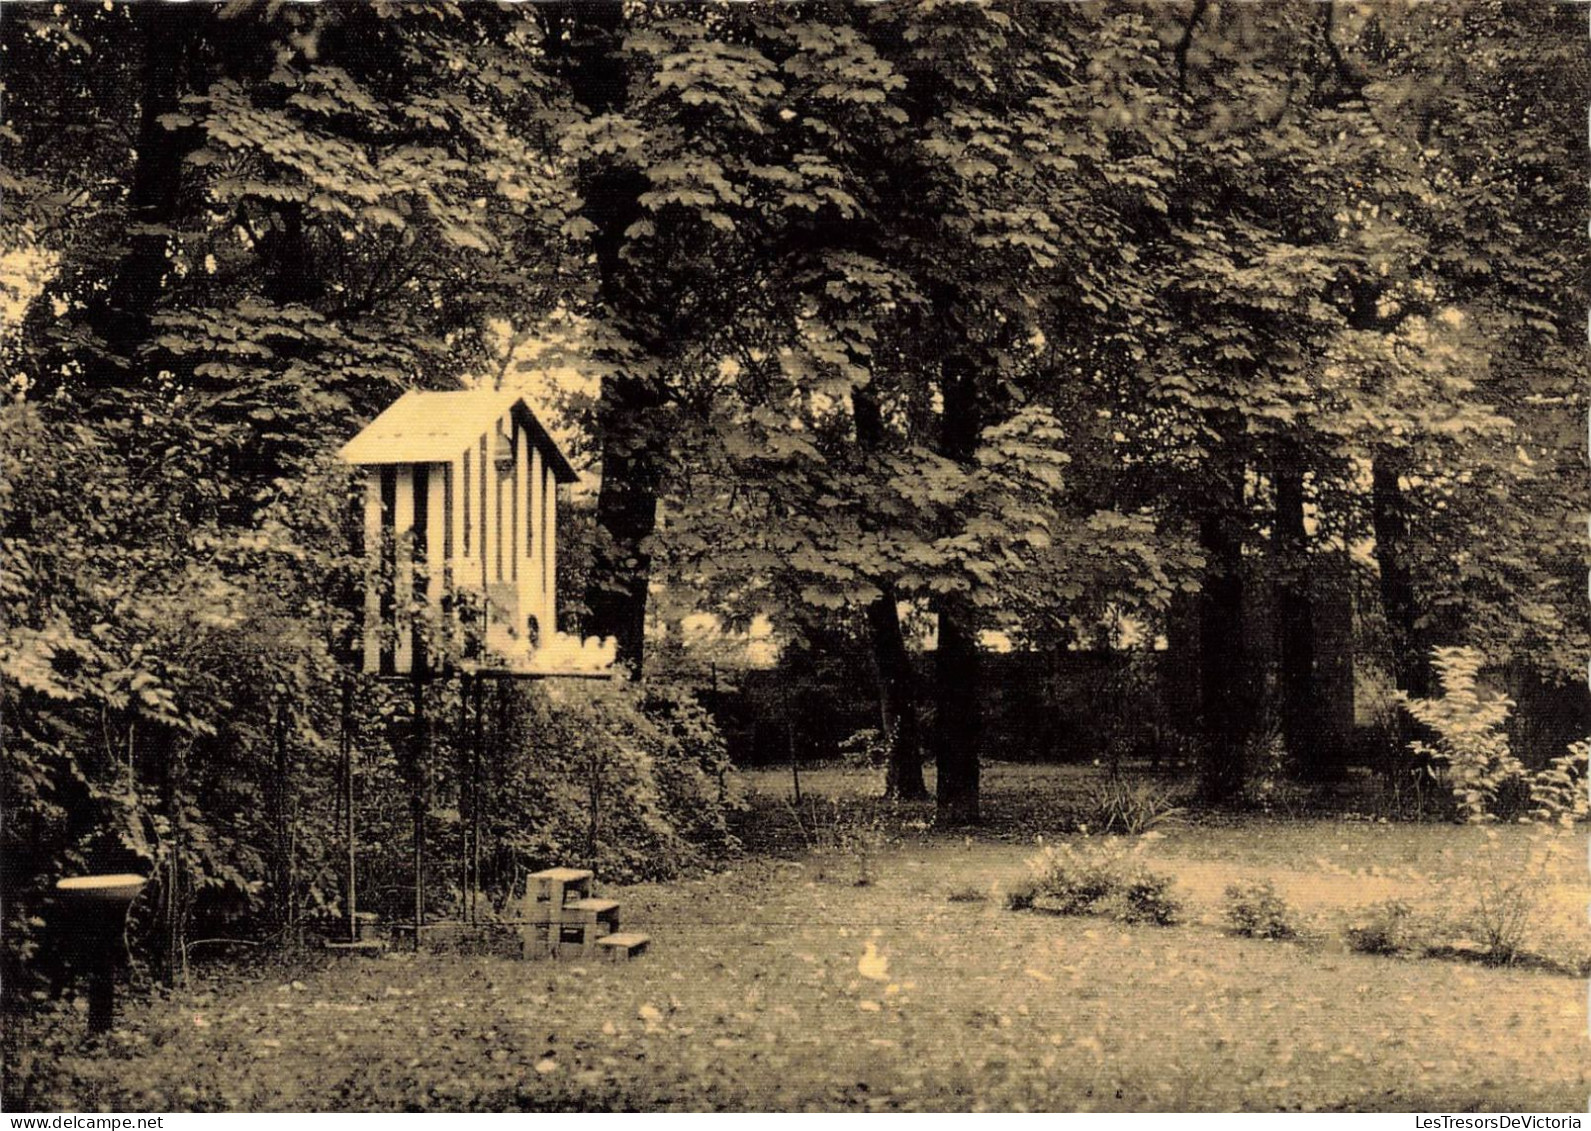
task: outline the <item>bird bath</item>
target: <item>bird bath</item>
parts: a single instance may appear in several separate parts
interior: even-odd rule
[[[89,996],[88,1024],[90,1033],[106,1032],[113,1024],[115,1007],[115,977],[120,962],[127,910],[146,884],[146,878],[137,874],[121,873],[73,877],[58,881],[54,888],[66,911],[68,925],[76,940],[87,972]]]

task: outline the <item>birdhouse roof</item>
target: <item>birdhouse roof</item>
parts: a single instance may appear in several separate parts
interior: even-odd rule
[[[521,420],[559,482],[573,482],[579,477],[519,392],[491,390],[407,391],[340,450],[342,460],[358,465],[447,462],[455,459],[510,410]]]

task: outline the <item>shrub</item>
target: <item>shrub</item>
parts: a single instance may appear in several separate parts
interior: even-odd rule
[[[1347,930],[1347,940],[1351,949],[1362,953],[1384,955],[1396,955],[1424,949],[1424,934],[1409,904],[1401,900],[1391,899],[1366,906],[1359,911]]]
[[[1510,852],[1494,830],[1487,830],[1487,844],[1476,856],[1471,876],[1472,899],[1461,921],[1480,946],[1489,961],[1507,965],[1521,956],[1539,924],[1543,893],[1552,885],[1553,873],[1563,857],[1563,838],[1546,832],[1531,837],[1521,852]]]
[[[970,884],[954,888],[947,896],[947,901],[963,903],[982,902],[987,898],[985,892]]]
[[[1151,781],[1140,779],[1131,779],[1113,774],[1107,780],[1096,787],[1091,797],[1092,813],[1091,826],[1107,834],[1117,833],[1129,836],[1138,836],[1156,829],[1184,822],[1187,809],[1176,804],[1170,792]]]
[[[1555,759],[1535,775],[1531,783],[1532,817],[1539,821],[1568,827],[1585,818],[1591,808],[1591,798],[1587,791],[1588,763],[1591,759],[1591,740],[1583,740],[1570,744],[1569,753]]]
[[[1006,907],[1015,910],[1033,907],[1068,915],[1098,914],[1125,922],[1170,925],[1176,918],[1181,906],[1170,893],[1173,878],[1150,870],[1141,860],[1142,841],[1128,850],[1112,839],[1101,846],[1090,845],[1081,849],[1069,844],[1045,847],[1027,862],[1029,874],[1006,891]]]
[[[1298,933],[1295,910],[1280,897],[1269,880],[1262,881],[1228,885],[1225,891],[1224,914],[1232,933],[1246,937],[1266,939],[1294,939]]]
[[[1080,850],[1067,843],[1058,847],[1046,845],[1038,855],[1027,861],[1036,897],[1044,898],[1048,908],[1063,914],[1088,914],[1115,886],[1114,861],[1098,850]]]
[[[1477,681],[1484,659],[1476,648],[1435,648],[1432,659],[1443,692],[1439,698],[1415,699],[1400,694],[1399,701],[1414,719],[1437,735],[1434,745],[1417,739],[1409,744],[1410,752],[1444,771],[1460,815],[1470,823],[1496,820],[1499,805],[1526,776],[1523,767],[1511,751],[1504,726],[1513,703],[1504,696],[1483,697]]]
[[[1151,871],[1140,863],[1133,863],[1116,889],[1102,902],[1103,911],[1108,917],[1131,923],[1149,923],[1160,926],[1169,926],[1176,922],[1182,905],[1171,893],[1173,879],[1165,874]]]
[[[855,886],[868,886],[874,882],[877,856],[888,843],[888,825],[882,801],[877,798],[857,801],[818,797],[808,794],[799,805],[793,801],[789,804],[809,848],[850,857],[856,867]]]
[[[668,878],[731,853],[737,845],[728,827],[729,814],[741,805],[723,744],[709,717],[686,692],[668,686],[622,683],[542,686],[511,691],[518,699],[506,713],[492,807],[484,834],[524,870],[560,863],[591,867],[607,882]]]
[[[1398,692],[1398,700],[1414,719],[1437,734],[1435,745],[1418,740],[1409,743],[1409,752],[1432,767],[1432,777],[1445,777],[1461,816],[1474,823],[1513,818],[1569,826],[1588,815],[1591,805],[1586,789],[1591,739],[1571,744],[1569,752],[1534,774],[1528,773],[1511,751],[1504,725],[1514,704],[1504,696],[1483,697],[1478,688],[1478,674],[1484,658],[1473,648],[1437,648],[1432,657],[1443,691],[1438,699],[1412,699]]]
[[[848,768],[872,768],[884,765],[888,756],[891,738],[878,728],[865,728],[854,732],[838,744],[838,752],[842,761]]]
[[[1522,858],[1510,857],[1494,831],[1488,830],[1487,843],[1469,874],[1473,898],[1463,917],[1476,945],[1489,960],[1505,964],[1517,960],[1536,927],[1543,895],[1562,850],[1562,833],[1588,814],[1588,800],[1585,790],[1590,741],[1572,743],[1569,752],[1530,775],[1511,753],[1503,726],[1513,703],[1504,697],[1481,698],[1476,679],[1483,660],[1478,651],[1467,648],[1435,649],[1433,660],[1444,691],[1439,699],[1401,701],[1415,719],[1437,733],[1435,746],[1413,741],[1409,749],[1445,767],[1460,814],[1470,822],[1492,822],[1504,817],[1538,825]]]
[[[1007,887],[1004,896],[1005,907],[1009,910],[1016,911],[1031,909],[1040,893],[1039,884],[1032,876],[1020,878]]]

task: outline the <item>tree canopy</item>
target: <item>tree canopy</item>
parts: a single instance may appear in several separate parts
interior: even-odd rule
[[[401,390],[515,378],[511,345],[579,326],[586,369],[601,381],[582,416],[595,498],[563,519],[582,537],[564,567],[585,584],[570,610],[641,676],[656,591],[740,629],[765,616],[787,635],[852,632],[871,652],[891,745],[890,791],[921,794],[920,747],[936,753],[941,818],[977,820],[981,658],[991,633],[1033,649],[1086,646],[1110,617],[1135,617],[1153,642],[1187,606],[1199,615],[1197,736],[1211,796],[1241,792],[1267,712],[1280,713],[1288,755],[1310,777],[1341,774],[1346,754],[1315,739],[1325,590],[1351,592],[1357,633],[1405,692],[1430,692],[1429,649],[1463,644],[1562,679],[1585,652],[1580,331],[1586,302],[1584,136],[1577,116],[1590,84],[1576,16],[1563,5],[1185,2],[788,4],[290,5],[236,0],[220,6],[12,4],[0,19],[7,113],[0,135],[6,328],[0,662],[8,724],[6,898],[23,931],[47,873],[90,852],[89,812],[113,814],[125,852],[188,852],[192,885],[246,907],[283,885],[264,860],[283,849],[259,802],[285,821],[284,750],[328,760],[359,585],[349,478],[332,453]],[[1275,680],[1240,631],[1262,605],[1275,611]]]

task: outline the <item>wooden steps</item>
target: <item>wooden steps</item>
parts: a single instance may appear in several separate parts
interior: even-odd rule
[[[651,942],[647,936],[633,932],[620,933],[619,901],[593,897],[590,889],[595,876],[588,869],[550,868],[529,876],[522,912],[521,947],[524,955],[581,956],[604,955],[618,962],[643,953]]]
[[[649,936],[636,932],[616,932],[598,938],[595,943],[598,953],[604,954],[610,961],[622,962],[641,955],[648,949],[650,942]]]

